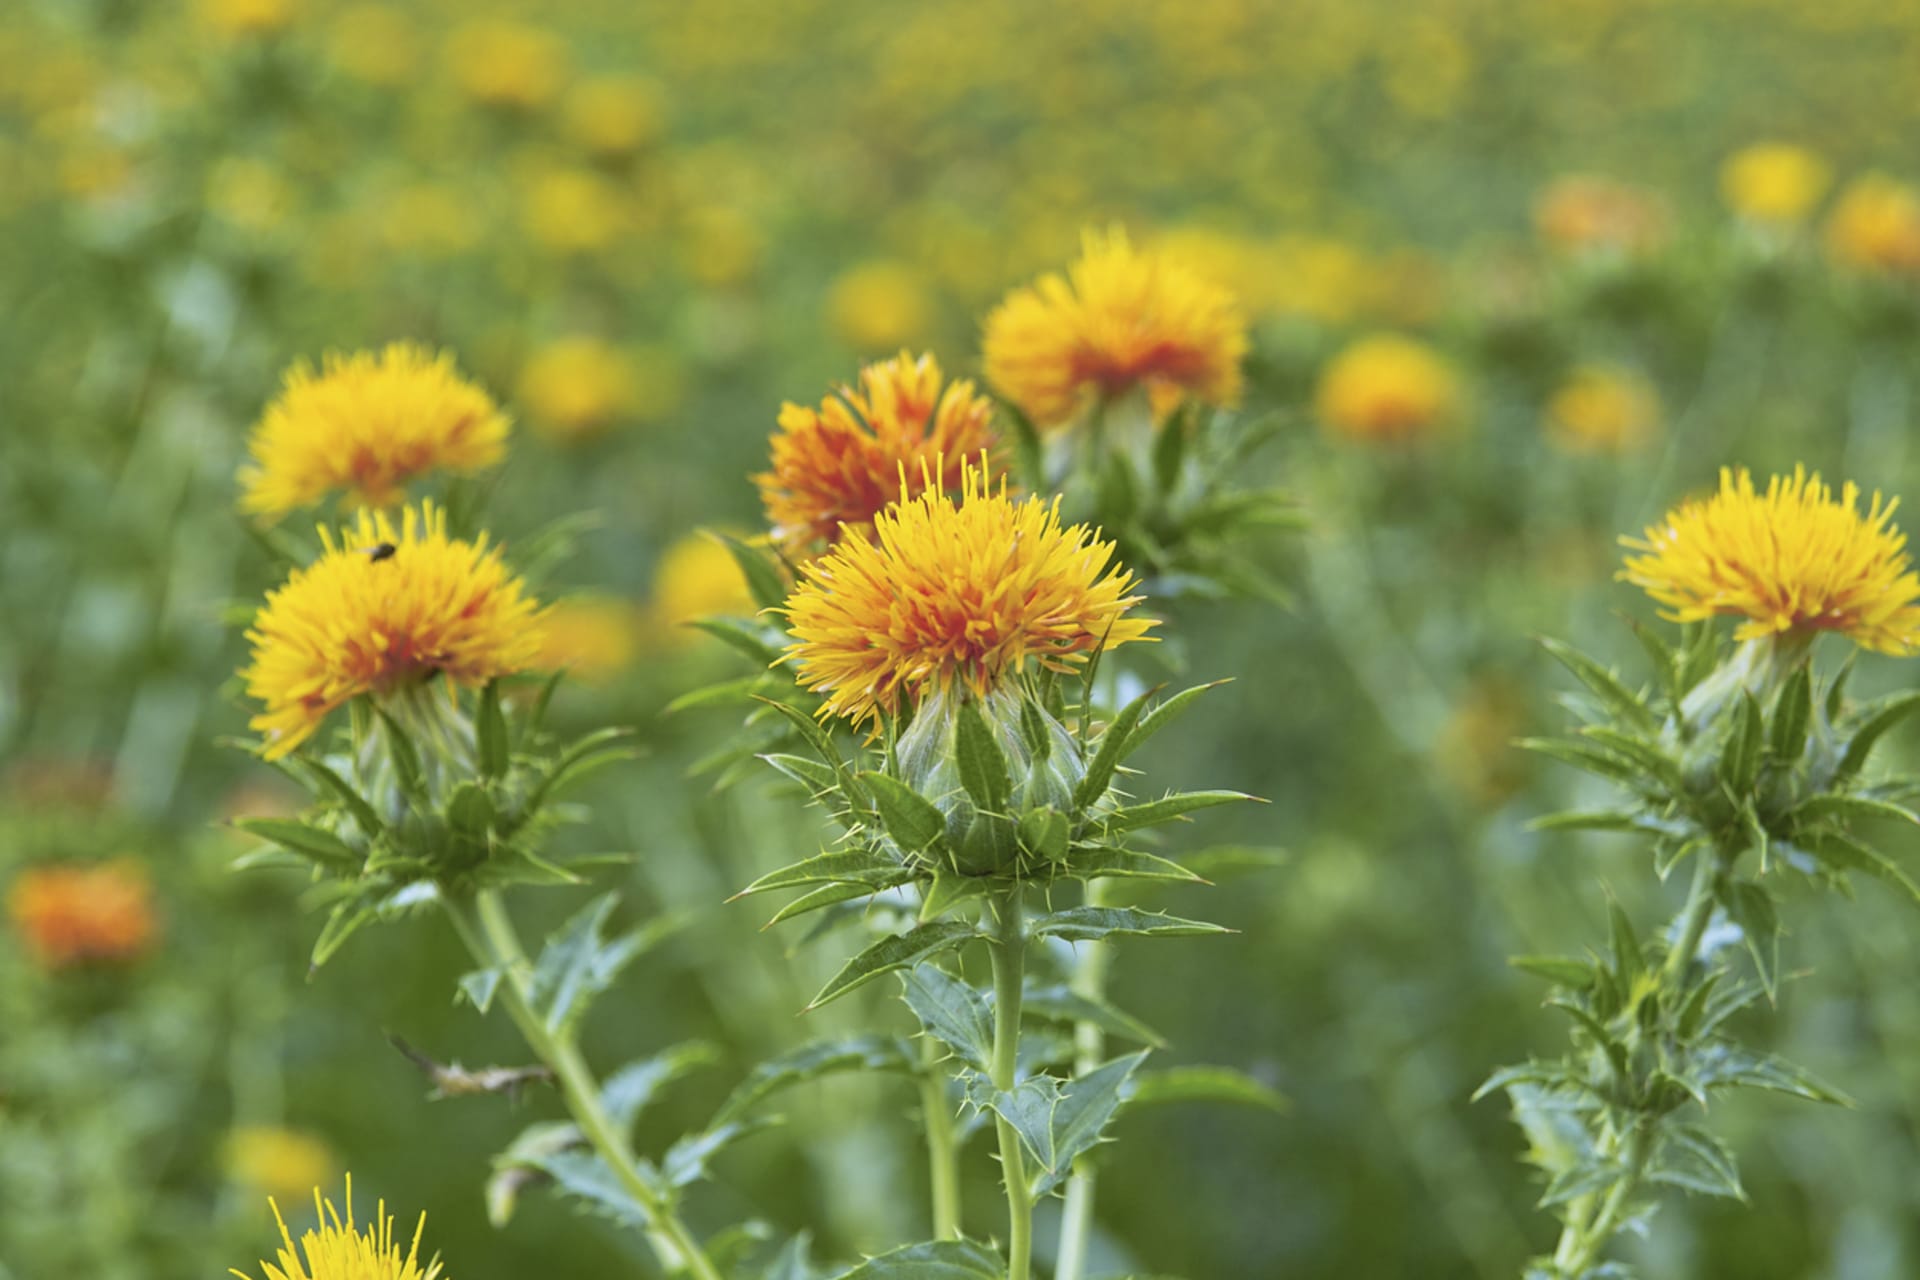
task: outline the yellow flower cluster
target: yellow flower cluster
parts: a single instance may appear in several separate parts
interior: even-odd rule
[[[345,1216],[315,1190],[316,1226],[303,1234],[297,1247],[276,1202],[271,1206],[283,1240],[275,1263],[262,1262],[263,1280],[439,1280],[445,1274],[437,1257],[423,1264],[418,1253],[425,1227],[424,1213],[404,1254],[394,1232],[395,1221],[380,1202],[374,1219],[363,1230],[356,1226],[352,1201],[352,1178],[348,1178]],[[252,1279],[236,1269],[230,1273],[240,1280]]]

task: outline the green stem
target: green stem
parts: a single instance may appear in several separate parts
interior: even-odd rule
[[[1077,1160],[1066,1188],[1060,1240],[1053,1280],[1079,1280],[1085,1270],[1092,1229],[1097,1188],[1095,1171],[1089,1159]],[[1110,943],[1095,941],[1083,945],[1069,985],[1076,994],[1094,1000],[1103,999],[1113,954]],[[1081,1077],[1097,1067],[1105,1055],[1105,1037],[1099,1025],[1083,1020],[1075,1025],[1075,1074]],[[1091,880],[1086,883],[1085,905],[1093,907],[1105,904],[1105,881]]]
[[[996,929],[990,941],[996,1000],[991,1082],[998,1093],[1010,1093],[1018,1082],[1018,1047],[1022,1010],[1026,939],[1023,916],[1024,886],[1017,883],[998,901]],[[1029,1280],[1031,1269],[1032,1204],[1021,1141],[1013,1126],[1003,1117],[996,1117],[996,1128],[1009,1216],[1009,1280]]]
[[[1660,979],[1663,988],[1674,989],[1687,967],[1697,954],[1715,904],[1717,884],[1721,867],[1719,850],[1707,849],[1697,854],[1697,863],[1688,898],[1680,919],[1680,937],[1663,964]]]
[[[645,1177],[627,1140],[604,1108],[599,1084],[570,1036],[550,1031],[529,1000],[532,967],[521,946],[504,903],[495,890],[481,890],[471,900],[443,894],[442,900],[456,931],[479,964],[502,971],[501,996],[529,1048],[553,1072],[568,1109],[585,1138],[642,1210],[649,1225],[649,1239],[668,1273],[686,1271],[698,1280],[722,1280],[721,1274],[669,1200]]]
[[[1554,1257],[1555,1270],[1563,1280],[1580,1280],[1596,1262],[1621,1225],[1651,1153],[1652,1137],[1650,1125],[1635,1126],[1626,1137],[1624,1159],[1626,1173],[1612,1187],[1595,1216],[1581,1224],[1570,1223],[1563,1233]]]
[[[947,1095],[945,1074],[939,1064],[939,1053],[931,1036],[921,1038],[921,1104],[928,1151],[931,1205],[934,1237],[940,1240],[960,1240],[961,1204],[958,1156],[951,1105]]]

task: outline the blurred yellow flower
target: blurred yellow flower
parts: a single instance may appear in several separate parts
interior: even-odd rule
[[[374,1220],[362,1232],[355,1222],[352,1201],[352,1182],[348,1177],[344,1218],[330,1201],[323,1201],[319,1190],[314,1191],[317,1226],[304,1233],[297,1248],[277,1204],[270,1201],[282,1238],[276,1265],[261,1261],[265,1280],[442,1280],[444,1273],[438,1257],[422,1265],[418,1254],[426,1222],[423,1212],[405,1255],[394,1235],[394,1219],[386,1213],[384,1202],[379,1203]],[[240,1280],[252,1279],[236,1269],[230,1273]]]
[[[1839,263],[1854,269],[1893,274],[1920,274],[1920,191],[1879,172],[1858,176],[1842,193],[1827,221],[1825,234],[1829,252]]]
[[[410,18],[397,7],[389,4],[357,3],[339,11],[328,31],[328,50],[331,63],[344,74],[367,83],[387,87],[402,86],[414,73],[418,64],[419,46],[418,34]]]
[[[458,86],[470,99],[489,107],[530,110],[546,106],[561,89],[569,68],[566,46],[558,36],[543,28],[501,19],[479,18],[458,25],[448,39],[444,56]]]
[[[764,251],[764,243],[760,232],[741,210],[728,206],[709,205],[695,208],[688,215],[684,230],[683,262],[694,279],[706,285],[726,285],[738,283],[751,275],[758,266]]]
[[[1513,745],[1527,727],[1527,704],[1522,690],[1506,680],[1482,676],[1472,681],[1452,708],[1433,745],[1432,754],[1440,776],[1475,803],[1487,809],[1506,802],[1525,782],[1525,754]]]
[[[456,373],[452,356],[397,342],[379,353],[328,354],[318,375],[304,359],[286,373],[281,394],[268,407],[249,440],[250,463],[240,469],[241,510],[273,520],[317,502],[334,490],[345,490],[348,503],[381,507],[401,500],[407,483],[435,469],[468,474],[494,465],[503,457],[509,423],[488,394]]]
[[[247,38],[271,35],[284,30],[291,25],[297,14],[297,0],[198,0],[196,11],[202,26],[217,35],[228,38]]]
[[[1570,453],[1627,453],[1645,444],[1660,427],[1660,404],[1656,391],[1643,377],[1629,370],[1601,365],[1584,365],[1576,368],[1550,399],[1545,413],[1549,439]]]
[[[420,687],[437,675],[456,685],[471,686],[534,667],[543,648],[544,614],[483,534],[473,543],[447,537],[445,513],[428,504],[406,510],[398,528],[382,513],[359,512],[358,523],[335,532],[322,526],[323,555],[312,565],[294,570],[284,585],[269,594],[246,635],[252,647],[250,664],[240,672],[248,696],[264,704],[248,725],[263,736],[266,759],[280,759],[313,734],[331,711],[359,695],[383,696]]]
[[[590,684],[604,683],[630,668],[640,647],[641,612],[630,602],[608,598],[583,596],[564,599],[553,604],[545,616],[545,644],[534,666],[542,670],[566,670],[571,678]]]
[[[1113,563],[1114,547],[1087,526],[1060,527],[1057,499],[1014,499],[968,463],[958,500],[931,484],[876,516],[874,539],[844,539],[827,555],[806,565],[784,609],[794,641],[785,652],[801,684],[825,696],[822,713],[843,716],[858,726],[898,712],[901,702],[960,684],[982,697],[1034,663],[1052,671],[1071,671],[1096,651],[1143,639],[1155,621],[1124,616],[1137,601],[1133,576]]]
[[[583,81],[568,92],[563,107],[563,122],[569,139],[593,155],[610,158],[628,155],[657,139],[662,127],[663,111],[660,89],[653,83],[636,77],[604,76]]]
[[[1335,434],[1370,443],[1401,443],[1421,437],[1456,420],[1462,408],[1462,394],[1453,367],[1431,347],[1412,339],[1391,335],[1375,335],[1358,340],[1341,351],[1322,371],[1316,394],[1316,408],[1324,428]]]
[[[1681,504],[1639,538],[1621,538],[1622,545],[1641,554],[1627,557],[1620,577],[1646,590],[1678,622],[1701,621],[1723,614],[1746,618],[1734,635],[1744,641],[1789,632],[1839,631],[1867,649],[1905,655],[1920,645],[1920,579],[1911,570],[1904,537],[1891,522],[1898,500],[1886,501],[1876,492],[1865,515],[1858,510],[1859,488],[1846,483],[1837,502],[1818,474],[1797,466],[1791,478],[1775,475],[1760,495],[1747,469],[1722,468],[1718,493]]]
[[[429,257],[451,257],[475,248],[483,238],[483,229],[472,199],[446,183],[419,180],[382,195],[375,211],[374,230],[387,247],[399,253]]]
[[[59,969],[89,962],[122,962],[138,957],[150,947],[158,930],[150,883],[143,867],[130,857],[83,866],[41,866],[21,870],[7,893],[8,914],[28,955],[44,969]]]
[[[294,194],[283,175],[276,168],[259,160],[241,157],[230,157],[217,163],[208,178],[207,207],[220,219],[239,230],[255,235],[266,235],[284,225],[294,205]]]
[[[327,1143],[314,1135],[272,1125],[239,1126],[229,1132],[223,1145],[223,1163],[229,1177],[234,1181],[273,1197],[291,1197],[303,1195],[318,1185],[331,1179],[335,1171],[335,1158]]]
[[[1806,148],[1784,143],[1759,143],[1736,152],[1725,161],[1720,173],[1721,192],[1728,206],[1739,215],[1757,223],[1785,225],[1799,224],[1825,195],[1831,180],[1831,170],[1824,160]]]
[[[737,563],[728,548],[712,536],[697,532],[678,539],[664,550],[656,564],[649,612],[656,642],[668,647],[682,647],[699,636],[687,625],[707,617],[746,615],[755,609]]]
[[[842,386],[822,399],[818,409],[791,403],[783,406],[771,445],[772,470],[755,476],[774,540],[791,559],[804,559],[848,534],[868,536],[876,513],[903,496],[916,496],[925,485],[944,490],[960,479],[962,462],[996,448],[992,403],[967,380],[946,381],[935,357],[902,352],[897,358],[863,367],[856,385]]]
[[[527,361],[519,378],[519,396],[535,426],[551,438],[572,442],[599,433],[618,419],[632,400],[635,382],[627,360],[616,347],[596,337],[579,336],[555,340],[536,349]]]
[[[1241,361],[1247,348],[1245,320],[1232,294],[1162,254],[1135,251],[1123,229],[1085,234],[1083,253],[1064,276],[1054,273],[1012,292],[986,317],[983,362],[988,381],[1043,431],[1071,424],[1093,397],[1114,397],[1140,384],[1163,399],[1169,391],[1183,392],[1209,404],[1237,403],[1241,389]]]
[[[540,170],[527,182],[521,220],[529,235],[540,245],[559,254],[590,253],[611,248],[627,229],[627,214],[620,193],[606,178],[586,169],[556,168]]]
[[[900,262],[873,261],[856,266],[838,277],[829,290],[826,312],[834,332],[844,343],[862,352],[900,348],[924,337],[933,309],[926,280],[920,271]]]
[[[1636,186],[1603,177],[1573,175],[1557,179],[1541,192],[1534,206],[1535,225],[1542,239],[1562,252],[1632,257],[1647,254],[1661,247],[1668,239],[1670,218],[1663,201],[1654,194]]]

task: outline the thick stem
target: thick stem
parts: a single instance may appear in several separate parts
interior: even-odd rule
[[[1088,1258],[1097,1188],[1095,1171],[1089,1159],[1077,1160],[1066,1188],[1060,1240],[1053,1280],[1081,1280]],[[1103,999],[1112,960],[1111,944],[1096,941],[1083,944],[1069,985],[1076,994],[1091,999]],[[1105,1053],[1104,1033],[1096,1023],[1082,1021],[1075,1025],[1075,1075],[1083,1076],[1100,1065]],[[1085,903],[1089,906],[1103,906],[1105,881],[1091,880],[1086,884]]]
[[[1681,915],[1679,936],[1663,965],[1660,977],[1663,988],[1673,989],[1685,973],[1687,967],[1697,954],[1716,901],[1716,889],[1721,867],[1719,849],[1705,849],[1696,855],[1697,863],[1688,898]]]
[[[934,1238],[941,1240],[960,1239],[961,1205],[958,1153],[951,1107],[947,1094],[945,1074],[939,1063],[939,1054],[930,1036],[921,1038],[921,1105],[928,1152],[931,1210]]]
[[[1023,916],[1024,886],[1017,883],[998,901],[996,929],[990,943],[995,991],[995,1018],[991,1081],[997,1092],[1010,1093],[1018,1082],[1018,1048],[1022,1010],[1026,939]],[[1009,1280],[1029,1280],[1031,1269],[1032,1203],[1020,1136],[1005,1118],[996,1116],[996,1128],[1009,1215]]]
[[[649,1225],[648,1236],[667,1273],[686,1271],[698,1280],[722,1280],[720,1272],[672,1205],[643,1174],[627,1140],[604,1109],[599,1085],[571,1037],[552,1033],[530,1003],[531,968],[503,902],[495,891],[481,890],[471,901],[443,894],[442,900],[455,929],[478,963],[502,971],[500,994],[528,1046],[553,1072],[568,1109],[584,1137],[619,1180],[623,1188],[641,1208]]]

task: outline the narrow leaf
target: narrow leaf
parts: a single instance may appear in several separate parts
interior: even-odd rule
[[[808,1011],[822,1006],[885,973],[910,966],[957,948],[980,933],[973,924],[954,921],[938,921],[918,926],[904,934],[886,937],[876,942],[851,959],[806,1007]]]

